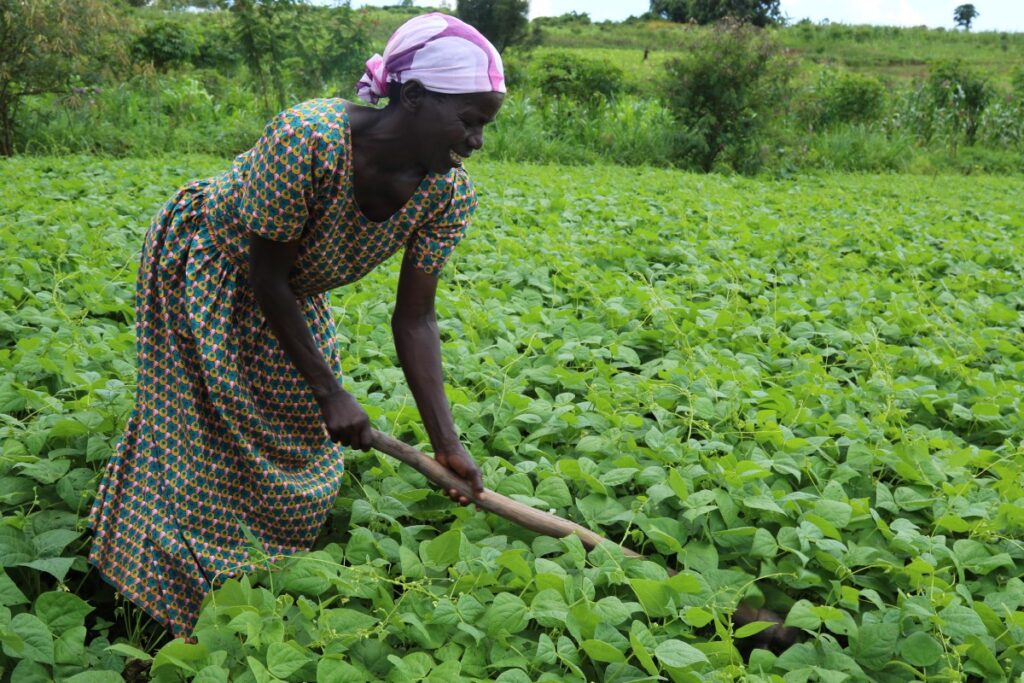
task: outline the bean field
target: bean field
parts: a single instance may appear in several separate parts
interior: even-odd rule
[[[611,541],[589,551],[577,540],[540,537],[471,507],[456,508],[419,474],[377,453],[351,452],[341,493],[313,552],[289,559],[260,555],[263,570],[229,582],[209,597],[193,641],[169,640],[100,580],[86,562],[90,540],[85,521],[100,473],[131,410],[134,386],[133,290],[136,264],[147,222],[178,185],[223,170],[224,160],[205,156],[116,160],[92,156],[7,158],[0,167],[0,271],[0,679],[27,681],[354,681],[762,681],[1019,681],[1024,679],[1024,186],[1022,178],[837,175],[754,179],[602,165],[585,167],[484,162],[469,166],[481,199],[475,222],[443,275],[438,304],[448,395],[464,441],[483,468],[486,487],[599,531]],[[389,326],[398,259],[333,295],[347,387],[360,399],[377,428],[425,449],[429,443],[395,358]],[[752,647],[763,621],[736,627],[731,617],[741,601],[779,613],[801,636],[785,648]],[[646,560],[626,558],[620,545],[642,552]]]

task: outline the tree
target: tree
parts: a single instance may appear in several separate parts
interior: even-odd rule
[[[785,111],[786,89],[792,67],[782,56],[781,48],[770,33],[758,30],[735,19],[729,19],[715,25],[713,30],[699,36],[690,50],[666,64],[665,98],[677,121],[677,154],[704,171],[711,171],[718,163],[724,163],[741,172],[755,172],[760,162],[758,138],[772,119]]]
[[[528,18],[529,4],[528,0],[457,0],[456,16],[476,28],[501,52],[507,47],[525,40],[528,34]]]
[[[761,27],[782,22],[780,0],[650,0],[650,13],[661,18],[680,23],[692,21],[699,24],[710,24],[731,17],[744,23],[748,23]]]
[[[954,19],[957,25],[963,28],[967,31],[970,31],[973,20],[981,15],[973,4],[963,4],[955,8],[954,13]]]
[[[0,156],[10,156],[14,150],[15,118],[23,98],[34,95],[68,92],[74,85],[98,79],[100,72],[111,64],[124,63],[123,22],[111,2],[100,0],[0,0]]]

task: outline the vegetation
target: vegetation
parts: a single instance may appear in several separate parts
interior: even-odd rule
[[[1022,454],[1022,242],[1016,239],[1024,187],[1021,179],[839,176],[756,180],[637,168],[626,185],[621,168],[477,163],[470,168],[481,196],[479,217],[445,274],[439,309],[454,416],[491,489],[577,521],[647,555],[647,561],[628,560],[611,544],[587,553],[577,541],[538,538],[501,519],[454,506],[417,474],[374,453],[349,453],[345,486],[315,551],[289,560],[266,557],[268,570],[227,585],[208,600],[195,644],[162,640],[87,567],[84,521],[98,477],[131,407],[133,386],[132,290],[137,253],[148,219],[177,184],[224,169],[226,159],[177,155],[167,158],[21,157],[0,165],[0,237],[8,248],[0,291],[0,565],[0,667],[11,680],[114,681],[146,662],[156,680],[637,681],[660,675],[671,681],[1010,681],[1024,673],[1024,488],[1018,464]],[[334,294],[347,385],[364,399],[375,426],[414,444],[427,442],[394,357],[387,322],[397,262]],[[802,632],[801,642],[781,653],[746,649],[759,624],[737,629],[729,618],[741,598],[777,611]]]
[[[0,156],[8,156],[14,152],[14,130],[21,105],[25,98],[54,93],[66,93],[98,82],[103,65],[117,61],[122,52],[113,37],[119,26],[115,13],[101,0],[40,0],[33,2],[2,0],[0,4]]]
[[[669,63],[666,98],[676,117],[683,140],[681,153],[702,170],[709,172],[724,154],[729,165],[741,171],[756,171],[759,162],[756,144],[759,131],[770,125],[773,105],[777,105],[788,83],[790,68],[781,58],[778,46],[768,35],[736,21],[727,21],[720,24],[685,57]]]
[[[1024,166],[1024,88],[1015,84],[1024,72],[1012,57],[1024,45],[1016,35],[800,24],[790,27],[701,26],[660,21],[593,22],[584,14],[535,21],[526,42],[504,50],[510,93],[505,112],[485,151],[494,159],[587,163],[603,160],[632,165],[653,164],[692,169],[783,174],[806,170],[833,170],[1018,173]],[[273,112],[291,103],[317,96],[350,96],[367,54],[379,50],[395,27],[420,10],[408,6],[354,11],[344,7],[317,7],[293,0],[247,0],[230,11],[168,12],[158,6],[107,13],[95,30],[96,39],[128,47],[117,67],[67,67],[50,92],[20,97],[7,126],[10,150],[34,153],[98,152],[117,155],[192,152],[233,155],[249,147]],[[703,55],[733,53],[745,41],[775,55],[761,63],[749,53],[744,61],[703,59]],[[688,90],[681,83],[705,84]],[[753,70],[736,71],[741,62]]]
[[[499,52],[503,52],[507,47],[524,41],[528,35],[528,18],[529,4],[528,0],[458,0],[456,13],[459,18],[475,27],[489,39]]]
[[[650,0],[650,15],[675,22],[693,22],[699,24],[712,24],[727,18],[761,27],[782,22],[782,17],[779,0]]]

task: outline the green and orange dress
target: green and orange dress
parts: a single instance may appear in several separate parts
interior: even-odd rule
[[[290,283],[323,354],[340,378],[341,367],[327,291],[357,280],[402,248],[422,271],[438,274],[463,235],[476,203],[473,187],[462,168],[426,176],[405,206],[383,223],[367,219],[354,200],[350,127],[343,99],[321,99],[303,103],[276,116],[254,148],[236,158],[230,170],[216,177],[187,184],[157,214],[145,237],[136,293],[138,376],[135,408],[101,482],[89,522],[95,533],[89,561],[124,595],[181,636],[191,632],[205,594],[225,579],[252,568],[248,550],[253,535],[270,554],[289,554],[310,548],[338,491],[344,468],[342,449],[328,439],[310,389],[274,337],[247,282],[249,234],[254,233],[276,241],[302,240]]]

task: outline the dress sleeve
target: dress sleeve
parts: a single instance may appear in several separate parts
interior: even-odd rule
[[[264,134],[250,152],[251,158],[247,176],[242,189],[240,207],[240,216],[251,232],[272,240],[285,242],[299,239],[308,218],[314,191],[313,174],[317,149],[322,140],[295,110],[288,110],[277,116],[267,127]]]
[[[433,219],[416,229],[409,238],[406,249],[406,254],[421,271],[434,276],[439,274],[456,246],[462,239],[471,217],[477,206],[476,194],[468,175],[460,169],[451,184],[451,197]]]

